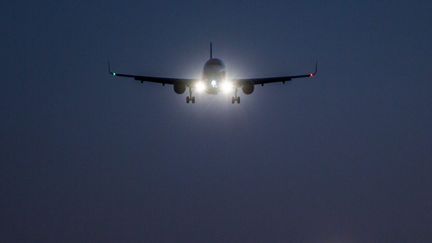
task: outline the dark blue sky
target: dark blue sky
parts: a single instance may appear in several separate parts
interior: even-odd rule
[[[432,242],[432,237],[432,148],[431,108],[432,4],[427,1],[222,1],[55,1],[5,1],[0,4],[1,49],[0,130],[0,242]],[[285,85],[277,84],[257,88],[252,96],[243,96],[241,105],[231,105],[229,97],[198,96],[196,105],[186,105],[184,95],[176,95],[170,86],[137,83],[132,80],[113,78],[106,73],[106,62],[109,57],[116,70],[146,75],[198,77],[208,56],[208,44],[214,41],[214,54],[225,62],[232,77],[257,77],[304,73],[312,70],[315,60],[319,61],[319,76],[315,79],[298,80]]]

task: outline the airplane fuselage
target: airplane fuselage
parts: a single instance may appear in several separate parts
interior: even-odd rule
[[[226,82],[226,71],[224,63],[220,59],[214,58],[210,58],[205,64],[203,68],[202,81],[204,85],[203,86],[205,92],[209,94],[217,94],[220,90],[222,88],[223,82]]]

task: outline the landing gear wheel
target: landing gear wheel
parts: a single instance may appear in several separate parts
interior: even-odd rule
[[[231,99],[232,104],[237,103],[239,104],[240,102],[240,97],[239,96],[237,97],[232,97],[232,101]]]
[[[186,98],[186,103],[189,103],[190,101],[190,97],[188,95]]]
[[[191,100],[194,105],[195,101],[195,99],[194,95],[191,99]]]

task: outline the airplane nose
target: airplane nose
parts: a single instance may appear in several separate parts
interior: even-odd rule
[[[217,87],[217,81],[216,80],[212,80],[211,82],[211,86],[215,88]]]

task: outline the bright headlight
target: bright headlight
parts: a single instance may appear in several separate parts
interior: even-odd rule
[[[233,91],[234,87],[235,86],[231,83],[233,82],[225,81],[221,83],[221,88],[224,93],[228,93]]]
[[[206,85],[203,83],[205,82],[199,81],[195,84],[195,88],[197,92],[202,92],[206,89]]]

